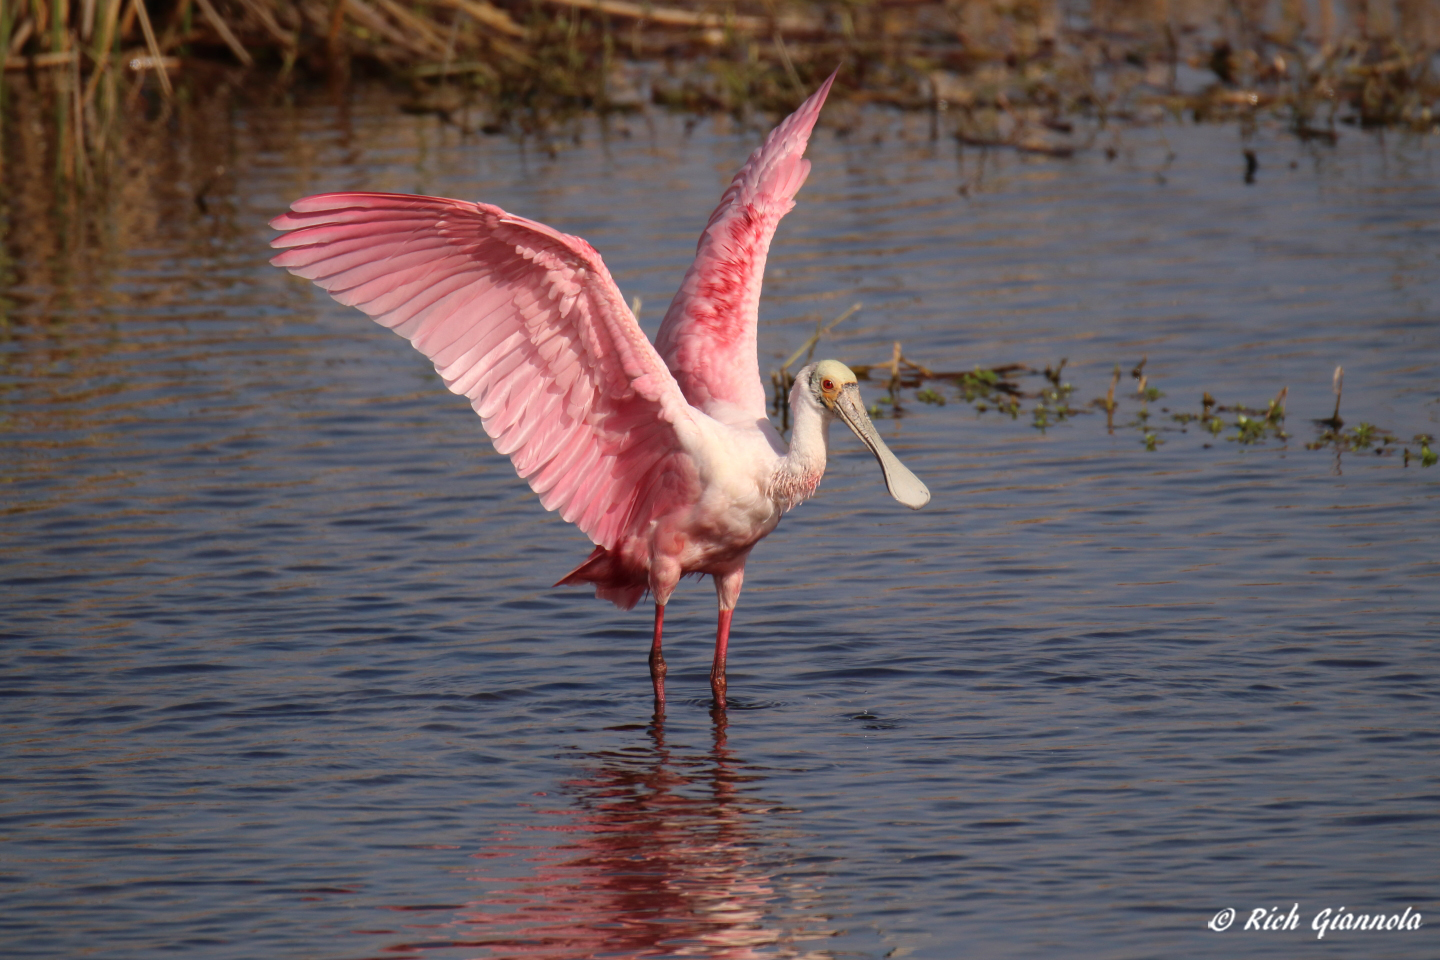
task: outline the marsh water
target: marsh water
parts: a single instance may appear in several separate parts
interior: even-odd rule
[[[1106,132],[1072,160],[972,149],[929,136],[929,119],[870,110],[815,135],[810,179],[772,248],[759,340],[768,372],[824,320],[862,302],[819,351],[858,364],[890,359],[893,343],[933,370],[1066,360],[1077,416],[1037,430],[1026,400],[1018,416],[978,411],[942,382],[943,406],[907,400],[879,429],[935,496],[920,513],[890,501],[864,448],[838,431],[825,483],[753,554],[731,644],[729,710],[712,711],[707,681],[715,602],[708,581],[683,584],[667,616],[671,703],[662,724],[652,717],[646,664],[649,618],[552,585],[588,553],[583,536],[545,512],[483,436],[478,419],[403,341],[267,264],[268,219],[304,193],[363,187],[483,199],[591,240],[652,334],[713,204],[759,130],[658,114],[579,124],[548,146],[460,133],[374,92],[234,111],[206,142],[181,144],[117,210],[110,233],[53,244],[22,242],[23,197],[12,196],[10,315],[0,348],[0,731],[0,954],[16,958],[1156,957],[1419,957],[1440,955],[1440,538],[1440,469],[1421,466],[1415,434],[1440,434],[1440,158],[1434,140],[1344,129],[1337,144],[1300,143],[1281,129],[1165,124]],[[1285,386],[1288,438],[1250,446],[1168,418],[1214,400],[1263,408]],[[1305,449],[1333,408],[1332,372],[1344,364],[1343,419],[1393,431],[1386,453]],[[1314,932],[1316,913],[1401,914],[1423,915],[1420,929]],[[1244,931],[1253,909],[1294,906],[1298,930]],[[1144,358],[1153,442],[1147,450],[1130,370]],[[1092,406],[1123,367],[1113,432]],[[1224,933],[1206,926],[1225,907],[1239,915]],[[1243,149],[1260,163],[1247,185]]]

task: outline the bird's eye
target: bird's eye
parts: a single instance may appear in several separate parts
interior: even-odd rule
[[[833,380],[827,378],[822,381],[823,390],[832,391],[835,389],[835,384]]]

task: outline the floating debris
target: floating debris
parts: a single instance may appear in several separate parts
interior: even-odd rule
[[[971,406],[977,416],[996,411],[1018,421],[1024,402],[1032,401],[1030,426],[1042,433],[1075,415],[1105,410],[1107,432],[1115,433],[1115,415],[1122,402],[1116,398],[1122,367],[1116,362],[1106,395],[1090,401],[1088,409],[1077,409],[1069,404],[1075,388],[1063,378],[1067,358],[1040,370],[1018,363],[989,366],[978,365],[968,372],[938,371],[905,357],[901,343],[894,342],[890,361],[850,365],[860,379],[873,381],[882,377],[888,392],[869,407],[873,419],[896,419],[905,416],[905,391],[912,389],[915,402],[942,408],[952,399]],[[1165,396],[1145,374],[1146,356],[1130,370],[1136,383],[1134,416],[1125,426],[1138,432],[1145,450],[1154,451],[1166,443],[1165,432],[1186,433],[1193,424],[1215,439],[1232,429],[1225,441],[1248,447],[1275,441],[1285,447],[1291,437],[1285,427],[1288,385],[1262,407],[1219,403],[1209,391],[1202,392],[1199,411],[1177,411],[1161,408],[1158,420],[1149,406]],[[1421,433],[1409,440],[1420,452],[1412,454],[1408,445],[1402,448],[1392,431],[1363,422],[1345,431],[1338,415],[1344,370],[1337,367],[1333,382],[1337,406],[1329,419],[1313,421],[1322,429],[1315,441],[1305,444],[1307,450],[1333,449],[1338,453],[1373,450],[1377,456],[1390,456],[1401,450],[1404,467],[1414,458],[1424,467],[1435,465],[1440,458],[1430,446],[1435,438]],[[787,379],[788,366],[804,354],[808,359],[821,335],[822,326],[817,323],[817,333],[778,370],[772,372],[772,409],[782,416],[791,379]],[[822,327],[827,334],[859,305]],[[1042,383],[1028,390],[1023,379],[1039,377]]]

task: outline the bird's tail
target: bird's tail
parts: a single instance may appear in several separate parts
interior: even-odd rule
[[[639,576],[620,562],[620,558],[601,546],[596,546],[589,557],[554,586],[594,584],[597,598],[608,600],[621,609],[628,610],[636,606],[648,591],[648,582],[643,575]]]

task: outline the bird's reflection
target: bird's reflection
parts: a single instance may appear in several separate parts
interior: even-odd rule
[[[745,767],[727,746],[724,709],[712,713],[713,744],[707,753],[667,743],[663,717],[656,715],[643,745],[595,754],[584,776],[566,785],[574,807],[561,813],[567,822],[552,828],[569,834],[564,843],[524,853],[530,874],[469,905],[456,924],[468,928],[465,943],[504,955],[546,958],[688,956],[742,960],[749,957],[809,957],[797,943],[830,937],[815,888],[778,877],[793,856],[779,831],[765,822],[777,809],[754,794],[763,777]],[[485,859],[511,856],[528,845],[522,836],[512,836],[477,855]],[[494,875],[475,879],[494,884]]]

